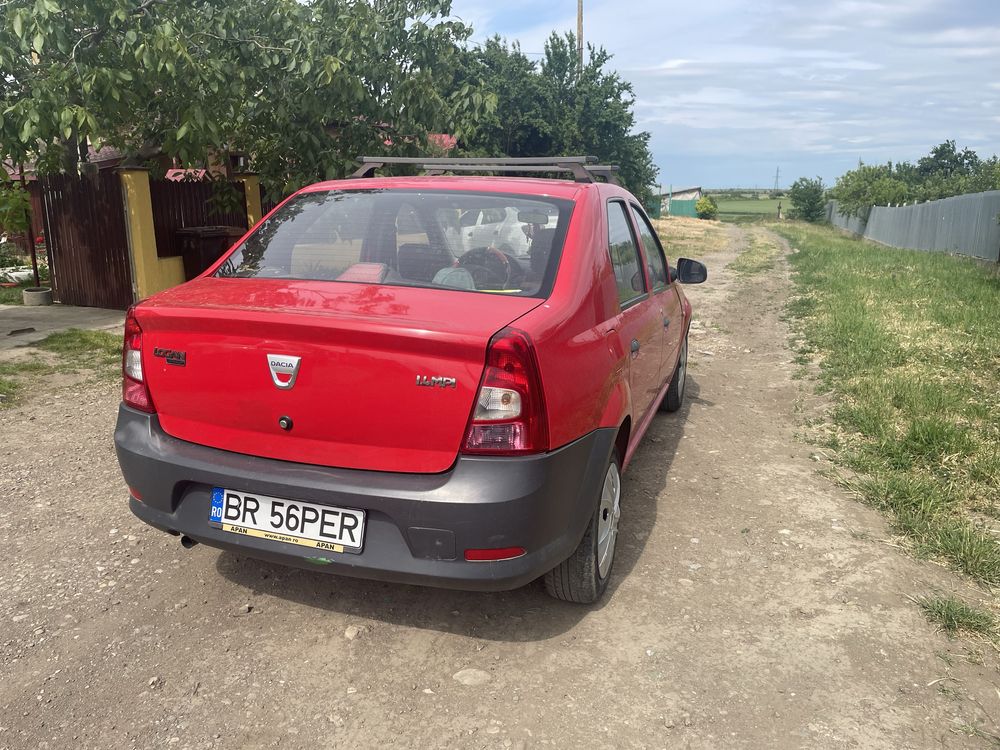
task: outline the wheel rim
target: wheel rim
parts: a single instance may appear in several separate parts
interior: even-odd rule
[[[688,347],[687,340],[686,337],[682,343],[682,347],[678,365],[678,396],[683,398],[686,382],[686,374],[688,355]]]
[[[609,467],[603,485],[598,518],[597,553],[599,574],[601,578],[606,577],[610,569],[614,556],[618,531],[618,527],[621,511],[620,507],[621,485],[619,470],[616,463],[612,462]]]

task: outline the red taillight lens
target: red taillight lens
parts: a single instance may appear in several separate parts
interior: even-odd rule
[[[155,411],[149,391],[144,379],[142,364],[142,332],[134,313],[134,308],[130,308],[126,316],[122,363],[123,377],[122,397],[125,404],[136,409],[151,413]]]
[[[547,417],[536,355],[530,338],[523,332],[509,328],[501,331],[492,338],[487,351],[486,364],[463,447],[463,453],[499,455],[514,455],[548,451]]]

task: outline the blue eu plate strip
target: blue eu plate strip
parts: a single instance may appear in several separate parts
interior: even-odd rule
[[[209,521],[212,523],[221,524],[223,520],[224,494],[223,488],[215,487],[212,491],[212,501]]]

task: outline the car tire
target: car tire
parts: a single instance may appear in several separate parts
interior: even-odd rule
[[[682,405],[685,391],[688,354],[688,342],[686,334],[681,344],[681,350],[674,373],[666,394],[661,404],[661,410],[668,412],[677,412]]]
[[[613,565],[618,535],[618,528],[621,512],[621,479],[620,460],[615,450],[610,457],[598,495],[597,507],[577,548],[569,558],[544,576],[546,592],[557,599],[574,603],[589,604],[598,600],[606,589]]]

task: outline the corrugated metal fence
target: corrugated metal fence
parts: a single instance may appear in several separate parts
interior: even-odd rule
[[[689,217],[697,217],[695,207],[697,200],[683,200],[673,199],[668,202],[667,212],[670,216]]]
[[[873,207],[867,220],[843,215],[837,209],[836,200],[827,204],[827,217],[834,225],[874,241],[894,247],[955,253],[1000,263],[1000,190],[953,197],[927,203],[898,207]]]

